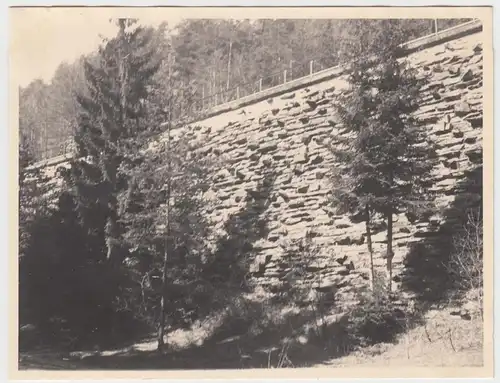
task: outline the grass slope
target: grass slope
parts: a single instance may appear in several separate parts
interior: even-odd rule
[[[443,310],[431,310],[426,315],[426,324],[418,326],[399,336],[394,344],[381,343],[368,347],[360,349],[346,356],[337,358],[315,366],[346,367],[356,365],[381,366],[438,367],[479,367],[483,365],[483,322],[479,316],[473,317],[469,320],[465,320],[458,316],[450,315],[453,310],[448,308]]]

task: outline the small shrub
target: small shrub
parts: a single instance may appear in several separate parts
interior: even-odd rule
[[[318,335],[324,336],[326,332],[326,326],[325,317],[333,304],[334,306],[334,299],[328,294],[318,292],[317,290],[322,287],[324,278],[321,267],[321,247],[313,241],[317,234],[313,229],[307,231],[303,238],[293,240],[284,246],[285,254],[283,258],[290,268],[284,284],[284,291],[281,292],[281,300],[289,304],[298,305],[304,305],[305,301],[305,308],[311,311],[316,320],[316,323],[322,323],[316,329]]]
[[[470,210],[467,215],[467,220],[462,230],[453,237],[453,242],[454,248],[447,266],[448,270],[459,293],[464,292],[474,293],[478,306],[482,309],[483,289],[483,224],[481,210]]]
[[[382,342],[389,342],[393,340],[396,334],[403,330],[405,326],[408,313],[405,312],[397,302],[394,295],[388,295],[385,289],[385,285],[380,275],[376,274],[375,282],[373,291],[362,293],[358,296],[359,302],[348,314],[348,331],[355,342],[362,346]]]

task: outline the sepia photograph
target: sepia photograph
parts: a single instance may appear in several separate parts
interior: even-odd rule
[[[349,7],[306,8],[198,7],[10,7],[10,131],[16,138],[12,161],[16,167],[13,231],[16,245],[10,254],[13,302],[11,347],[15,372],[34,377],[63,371],[75,378],[78,372],[107,372],[159,371],[197,371],[208,378],[206,371],[233,370],[286,371],[294,377],[305,368],[331,377],[355,374],[357,366],[403,375],[416,368],[416,376],[493,376],[493,181],[493,78],[492,9],[488,7]]]

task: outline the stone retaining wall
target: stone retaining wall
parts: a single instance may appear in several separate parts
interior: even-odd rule
[[[215,204],[207,212],[216,227],[221,227],[226,220],[253,200],[265,199],[265,208],[260,214],[268,223],[268,233],[253,244],[258,254],[251,269],[253,279],[261,286],[271,288],[280,286],[288,276],[290,265],[284,261],[284,250],[293,239],[303,238],[307,230],[314,230],[320,253],[309,268],[312,278],[321,274],[321,289],[331,288],[347,302],[354,298],[354,291],[369,284],[369,256],[366,245],[364,223],[352,223],[348,217],[332,214],[327,202],[331,187],[327,175],[336,164],[324,145],[342,130],[334,114],[334,96],[347,86],[342,70],[338,70],[337,74],[325,81],[309,85],[210,117],[187,126],[182,132],[195,139],[203,140],[203,154],[222,158],[225,165],[214,177],[212,186],[205,196]],[[457,184],[464,176],[465,172],[482,165],[482,58],[481,33],[477,32],[410,54],[407,59],[419,70],[431,74],[431,80],[425,89],[424,101],[417,114],[439,147],[440,165],[435,169],[432,190],[438,193],[438,205],[444,211],[463,190],[457,189]],[[444,218],[438,215],[412,223],[403,215],[394,218],[394,272],[395,286],[399,287],[405,258],[411,244],[422,240],[439,230]],[[386,234],[382,227],[372,236],[376,267],[383,269]],[[258,186],[269,177],[271,183],[264,196]],[[46,166],[45,171],[51,175],[59,165]]]

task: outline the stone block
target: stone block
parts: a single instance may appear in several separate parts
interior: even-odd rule
[[[258,150],[259,150],[260,153],[264,154],[277,150],[278,146],[277,147],[277,142],[273,141],[269,141],[271,142],[266,142],[262,144],[261,145]]]
[[[302,194],[307,193],[309,189],[309,185],[305,185],[301,186],[297,188],[297,192]]]
[[[468,103],[464,101],[457,103],[454,108],[454,111],[456,115],[461,117],[466,115],[471,111],[470,107]]]
[[[474,76],[472,71],[473,70],[469,69],[462,75],[461,80],[461,81],[466,82],[473,80]]]

